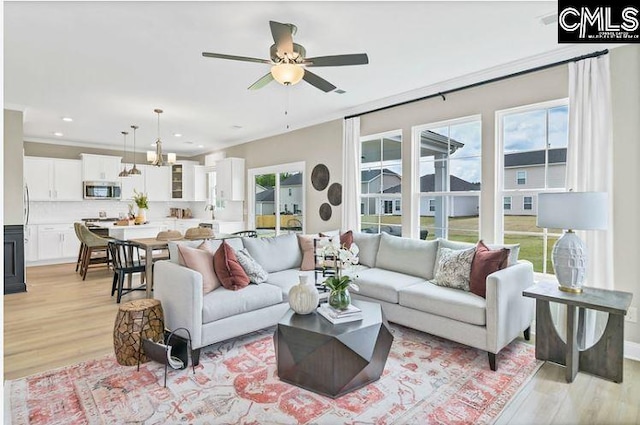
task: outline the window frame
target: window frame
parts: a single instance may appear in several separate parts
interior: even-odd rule
[[[503,196],[503,209],[511,211],[512,209],[512,196]],[[507,198],[508,200],[508,208],[506,208],[507,202]]]
[[[533,196],[523,196],[523,210],[528,211],[533,211]],[[529,202],[527,202],[527,199],[529,199]],[[528,204],[528,208],[527,206]]]
[[[516,185],[526,185],[527,183],[527,171],[525,170],[517,170],[516,173]],[[521,173],[523,177],[522,178],[520,177]],[[522,183],[521,181],[522,179]]]

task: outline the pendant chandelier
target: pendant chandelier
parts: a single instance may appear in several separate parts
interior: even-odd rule
[[[129,173],[126,168],[126,137],[128,133],[124,131],[120,133],[123,134],[124,143],[123,144],[123,158],[122,163],[123,161],[124,166],[123,170],[119,173],[118,177],[128,177]]]
[[[130,125],[133,130],[134,145],[133,152],[133,168],[129,171],[129,175],[141,175],[141,171],[136,167],[136,131],[139,127],[135,125]]]
[[[152,165],[157,166],[162,166],[166,164],[163,158],[162,143],[160,137],[160,115],[164,111],[160,109],[154,109],[154,112],[158,114],[158,137],[155,143],[156,145],[156,151],[147,151],[147,159]],[[168,153],[166,163],[169,164],[174,164],[176,161],[176,153]]]

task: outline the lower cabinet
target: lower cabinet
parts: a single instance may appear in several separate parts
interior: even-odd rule
[[[27,262],[32,262],[38,260],[38,229],[37,225],[26,225],[25,228],[24,244],[25,260]]]
[[[37,248],[38,256],[37,261],[77,257],[80,243],[75,233],[73,224],[65,225],[40,225],[38,229]]]

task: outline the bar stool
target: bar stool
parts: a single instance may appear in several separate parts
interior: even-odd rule
[[[82,240],[80,233],[80,226],[84,224],[79,222],[74,222],[74,230],[77,237],[80,242],[78,257],[75,270],[77,273],[79,269],[82,262],[84,250],[86,247],[83,241]]]
[[[78,223],[80,243],[85,245],[82,256],[81,267],[80,273],[85,281],[89,266],[99,264],[105,264],[108,269],[110,262],[110,258],[108,250],[108,245],[109,239],[106,239],[99,236],[90,231],[84,224]]]

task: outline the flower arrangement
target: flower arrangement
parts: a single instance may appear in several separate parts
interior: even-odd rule
[[[342,274],[353,266],[359,264],[359,248],[353,242],[349,249],[341,245],[337,237],[321,246],[320,254],[324,259],[329,258],[334,260],[332,265],[335,269],[335,275],[329,277],[324,281],[324,285],[330,290],[329,303],[332,306],[339,309],[346,309],[350,303],[350,296],[348,292],[349,287],[357,292],[360,288],[353,282],[354,277],[348,274]]]
[[[148,209],[148,198],[147,194],[146,194],[139,192],[135,189],[134,190],[134,194],[133,199],[139,209]]]

